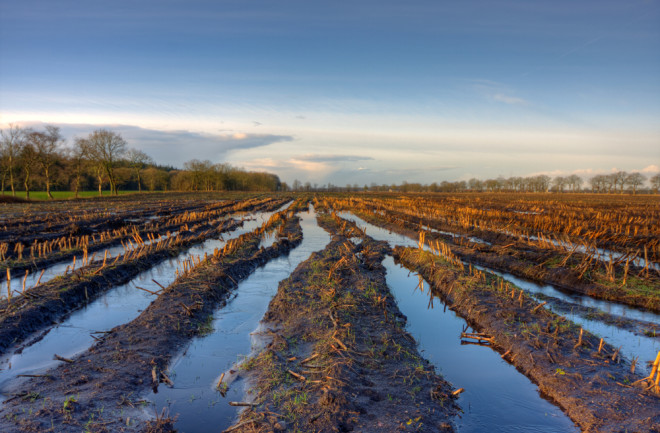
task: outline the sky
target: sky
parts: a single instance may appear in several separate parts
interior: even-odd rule
[[[119,132],[132,147],[144,150],[160,163],[179,167],[194,158],[279,174],[283,181],[347,184],[456,181],[477,177],[580,174],[584,176],[616,170],[639,171],[652,176],[660,168],[660,0],[561,0],[549,1],[509,0],[422,1],[362,0],[306,1],[290,0],[112,0],[0,0],[0,129],[11,123],[36,127],[59,125],[69,141],[103,127]]]

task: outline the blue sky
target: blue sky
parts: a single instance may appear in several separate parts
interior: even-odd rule
[[[0,126],[11,123],[60,125],[67,136],[84,135],[101,126],[117,129],[133,147],[144,149],[160,162],[179,166],[193,157],[275,172],[290,183],[294,178],[319,184],[421,182],[518,175],[576,173],[586,175],[618,169],[655,173],[660,165],[660,1],[409,1],[132,1],[24,1],[0,1]]]

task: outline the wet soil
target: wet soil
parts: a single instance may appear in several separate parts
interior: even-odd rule
[[[347,233],[331,217],[319,217],[319,223],[335,235],[328,246],[301,264],[288,279],[282,282],[263,320],[263,326],[272,340],[260,354],[243,364],[243,370],[253,384],[252,407],[244,411],[232,431],[244,432],[277,431],[419,431],[424,432],[453,431],[452,419],[458,412],[450,384],[436,374],[432,366],[419,355],[415,341],[405,330],[405,317],[400,313],[385,282],[385,270],[381,263],[389,248],[385,242],[378,242],[366,237],[357,245],[336,232]]]
[[[74,248],[61,251],[56,251],[43,257],[29,257],[29,246],[23,253],[23,259],[19,261],[13,249],[15,244],[20,243],[28,245],[35,240],[41,242],[51,239],[58,239],[76,232],[76,236],[101,232],[124,227],[130,228],[128,235],[91,243],[86,247],[89,254],[121,244],[121,242],[133,237],[134,233],[138,233],[142,237],[164,235],[173,231],[178,231],[185,226],[197,224],[196,230],[202,229],[204,224],[208,225],[211,216],[216,218],[236,212],[256,212],[275,209],[289,200],[285,199],[268,198],[240,201],[226,201],[214,204],[203,204],[141,210],[138,215],[131,213],[128,217],[124,215],[109,218],[105,216],[97,219],[93,225],[86,222],[68,223],[68,233],[43,234],[39,228],[27,225],[30,238],[22,238],[10,231],[4,230],[3,234],[9,236],[9,242],[8,259],[0,262],[0,282],[6,278],[6,269],[10,268],[12,275],[22,275],[26,270],[33,272],[43,269],[55,263],[71,259],[75,256],[84,253],[82,248]],[[199,214],[198,218],[186,219],[186,221],[176,221],[177,217],[192,211]],[[140,219],[144,222],[134,224],[128,222]]]
[[[27,291],[20,297],[0,300],[0,353],[4,353],[11,346],[18,343],[33,333],[59,322],[73,311],[92,301],[100,295],[114,286],[128,282],[138,274],[169,258],[175,257],[187,248],[208,238],[233,229],[240,223],[233,221],[227,221],[215,229],[179,236],[162,249],[147,250],[144,255],[124,261],[122,255],[115,261],[109,261],[104,268],[102,262],[96,262],[64,276],[53,279]]]
[[[629,331],[636,335],[660,339],[660,324],[652,322],[612,314],[602,311],[597,308],[581,305],[566,301],[540,293],[533,295],[541,301],[546,301],[553,311],[563,314],[578,314],[588,320],[596,320],[612,326]]]
[[[138,408],[140,403],[135,396],[151,386],[156,393],[160,384],[170,380],[165,373],[167,365],[192,337],[203,332],[215,308],[224,302],[240,280],[246,277],[257,267],[278,256],[285,254],[301,241],[301,231],[297,218],[286,219],[280,240],[269,248],[259,249],[261,234],[259,230],[242,236],[229,247],[197,265],[193,270],[178,279],[158,296],[156,300],[137,318],[130,323],[116,327],[88,351],[72,360],[65,360],[62,365],[42,377],[34,378],[24,385],[24,391],[5,402],[0,414],[0,430],[8,432],[29,431],[79,432],[85,429],[97,432],[134,431],[144,428],[145,422],[138,422],[143,415]],[[159,425],[169,425],[168,421],[160,418],[148,423],[147,432]]]
[[[501,279],[488,276],[478,271],[464,269],[428,252],[421,252],[417,249],[396,247],[393,255],[407,267],[417,272],[431,284],[435,294],[466,320],[482,338],[481,343],[491,345],[524,374],[537,383],[541,392],[553,400],[586,432],[622,432],[626,431],[645,432],[660,431],[660,396],[632,384],[641,379],[640,375],[631,373],[631,366],[621,361],[616,348],[605,343],[599,350],[600,340],[587,332],[582,332],[578,326],[547,310],[522,291],[503,283]]]
[[[452,242],[451,247],[452,252],[465,261],[509,273],[541,283],[551,284],[564,290],[589,296],[595,298],[607,300],[650,310],[656,312],[660,312],[660,293],[656,290],[651,290],[646,293],[632,293],[624,288],[612,285],[608,286],[579,278],[579,273],[574,269],[563,267],[550,267],[545,264],[555,259],[561,261],[565,256],[554,252],[533,250],[528,245],[508,248],[479,244],[459,245]],[[359,217],[372,224],[416,239],[419,234],[419,226],[409,223],[404,226],[385,221],[375,215],[362,212],[355,212]],[[448,236],[426,231],[426,237],[427,243],[437,240],[444,241],[451,241]],[[648,283],[649,287],[660,287],[660,279],[652,273]]]

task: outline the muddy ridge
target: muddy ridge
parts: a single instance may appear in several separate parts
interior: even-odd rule
[[[132,251],[107,262],[105,267],[102,262],[95,262],[87,266],[76,269],[71,273],[51,280],[28,290],[20,297],[0,300],[0,354],[4,353],[11,346],[20,342],[33,333],[57,323],[73,311],[96,299],[101,294],[115,286],[126,283],[140,273],[163,261],[176,256],[191,246],[223,232],[236,228],[239,223],[228,220],[216,229],[206,230],[186,236],[182,235],[172,239],[160,248],[158,245],[148,246],[143,250]],[[141,256],[134,257],[137,253]]]
[[[6,401],[0,413],[0,430],[7,432],[79,432],[84,429],[96,432],[138,431],[146,427],[146,431],[168,424],[167,420],[160,419],[145,423],[139,420],[144,418],[137,395],[151,388],[156,392],[160,384],[169,382],[166,372],[167,366],[174,356],[182,350],[192,337],[201,333],[213,312],[237,286],[237,282],[245,278],[257,267],[272,259],[288,252],[302,240],[302,231],[297,217],[282,219],[279,240],[269,248],[259,248],[263,228],[242,236],[198,265],[165,289],[145,311],[133,321],[115,328],[85,353],[71,360],[64,360],[62,365],[41,377],[31,379],[16,396]]]
[[[531,280],[540,283],[551,284],[564,290],[597,298],[646,309],[655,312],[660,312],[660,297],[652,293],[642,294],[630,293],[619,287],[611,287],[578,278],[578,272],[572,269],[563,267],[557,268],[550,268],[544,264],[555,257],[563,259],[565,255],[557,254],[550,252],[536,252],[523,249],[512,249],[492,246],[472,244],[469,246],[459,245],[450,241],[453,253],[465,261],[484,266]],[[415,239],[419,236],[419,226],[409,223],[404,226],[384,221],[376,216],[362,212],[356,211],[354,213],[365,221],[375,225]],[[447,241],[450,237],[436,233],[425,231],[427,243],[436,240]],[[649,284],[660,284],[660,280],[654,276]]]
[[[431,284],[435,294],[441,297],[447,305],[467,320],[476,332],[465,335],[466,339],[492,345],[506,359],[537,384],[541,392],[554,400],[584,432],[647,432],[660,431],[660,397],[633,384],[643,377],[631,372],[632,366],[622,361],[617,349],[605,343],[566,319],[551,312],[521,290],[504,282],[500,279],[473,269],[464,269],[433,254],[416,249],[396,247],[394,251],[395,258],[408,268],[417,272]]]
[[[288,279],[282,282],[263,320],[271,341],[262,353],[243,364],[244,373],[254,385],[250,398],[254,406],[245,410],[231,431],[242,432],[297,431],[335,431],[339,432],[412,431],[428,432],[453,431],[452,419],[458,412],[452,393],[452,386],[434,372],[433,367],[419,355],[415,341],[405,330],[406,319],[399,311],[385,282],[385,270],[381,263],[389,248],[385,242],[377,242],[363,235],[360,243],[356,245],[341,234],[349,234],[354,240],[359,233],[351,223],[341,223],[329,216],[318,216],[319,224],[334,235],[328,246],[301,264]]]
[[[127,234],[116,236],[106,240],[89,243],[86,247],[87,253],[92,253],[121,244],[125,240],[132,238],[135,233],[144,238],[150,235],[164,235],[172,231],[177,231],[189,225],[196,224],[199,231],[205,225],[210,227],[209,218],[211,213],[216,219],[235,212],[256,212],[266,210],[274,210],[289,200],[269,198],[264,200],[226,201],[211,205],[186,206],[177,210],[140,211],[140,217],[163,215],[163,219],[149,220],[136,224],[127,224],[125,215],[114,219],[101,218],[95,227],[80,223],[69,224],[70,229],[68,233],[58,233],[54,235],[45,235],[38,229],[30,230],[31,236],[29,240],[14,238],[9,244],[8,259],[0,262],[0,282],[6,279],[6,269],[10,268],[12,275],[21,275],[27,270],[34,272],[47,267],[55,263],[71,259],[76,255],[84,253],[84,247],[75,247],[62,251],[55,251],[42,257],[29,257],[29,246],[24,249],[23,260],[18,260],[13,249],[16,243],[30,244],[32,240],[41,242],[68,235],[74,230],[77,236],[121,228],[127,228]],[[195,219],[176,222],[177,217],[184,216],[191,211],[201,213],[200,217]]]

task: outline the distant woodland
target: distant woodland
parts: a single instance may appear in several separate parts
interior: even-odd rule
[[[354,185],[339,186],[330,183],[321,185],[296,180],[289,186],[272,173],[247,171],[227,164],[195,159],[185,162],[182,169],[157,164],[152,157],[140,150],[131,148],[119,134],[106,129],[95,130],[85,137],[77,138],[71,143],[66,143],[57,126],[46,126],[40,130],[11,125],[0,132],[0,187],[3,195],[23,191],[29,199],[30,191],[46,191],[48,197],[52,198],[52,191],[72,191],[76,197],[83,191],[97,191],[100,196],[105,189],[116,195],[119,190],[148,191],[325,191],[466,192],[571,192],[620,193],[657,192],[660,188],[660,173],[648,178],[641,173],[620,171],[615,173],[596,175],[587,180],[577,175],[551,177],[546,175],[489,179],[483,180],[475,178],[465,181],[424,184],[417,183]]]
[[[52,198],[52,191],[73,191],[76,198],[80,192],[95,190],[101,195],[103,190],[109,189],[112,194],[117,194],[119,190],[150,191],[211,191],[226,190],[249,191],[276,191],[286,188],[275,173],[251,172],[225,164],[215,164],[210,161],[191,160],[184,163],[182,169],[159,165],[148,155],[142,151],[128,147],[127,142],[118,134],[106,129],[95,130],[86,137],[76,139],[67,145],[57,127],[47,126],[42,130],[11,126],[0,132],[0,186],[3,194],[24,191],[29,199],[30,191],[39,190],[47,192],[48,197]]]

